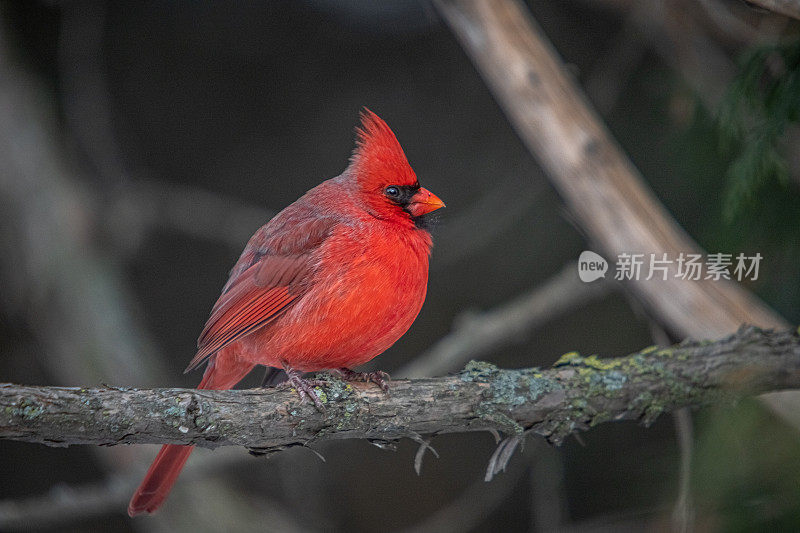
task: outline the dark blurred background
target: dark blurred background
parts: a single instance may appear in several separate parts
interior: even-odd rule
[[[300,2],[0,2],[0,187],[0,381],[46,385],[196,386],[201,374],[182,375],[209,310],[247,238],[270,216],[347,165],[360,109],[366,106],[390,123],[422,183],[448,203],[435,237],[427,302],[411,331],[372,365],[391,372],[425,351],[467,314],[494,308],[548,280],[588,247],[548,181],[515,134],[470,61],[429,2],[410,0],[391,2],[309,0]],[[556,449],[532,439],[491,484],[481,481],[496,443],[489,433],[441,436],[432,441],[441,458],[426,456],[420,477],[412,469],[418,444],[402,441],[393,453],[359,440],[316,445],[325,463],[308,450],[294,449],[266,459],[249,457],[244,450],[197,451],[190,461],[209,465],[179,480],[176,491],[156,518],[131,520],[124,514],[130,479],[138,478],[157,447],[99,450],[0,442],[0,509],[26,510],[31,521],[20,529],[59,531],[319,530],[530,531],[670,530],[677,495],[680,458],[673,419],[663,415],[650,429],[630,423],[604,424]],[[626,151],[677,220],[709,251],[762,253],[760,279],[747,285],[793,324],[800,322],[798,269],[800,208],[795,116],[773,141],[781,164],[743,185],[736,180],[737,151],[717,117],[726,104],[753,95],[735,93],[751,52],[760,47],[796,47],[797,22],[735,1],[529,1],[531,11]],[[694,528],[703,531],[800,529],[800,440],[797,432],[751,401],[693,413],[692,500]],[[567,350],[620,356],[653,343],[652,324],[636,303],[616,289],[513,339],[484,358],[504,367],[548,366]],[[46,510],[65,500],[78,503],[45,520]],[[250,376],[243,387],[257,386],[262,374]]]

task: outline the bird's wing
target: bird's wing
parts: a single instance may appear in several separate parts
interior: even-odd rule
[[[315,268],[313,251],[320,246],[330,234],[335,223],[332,219],[317,218],[293,224],[272,236],[268,236],[248,261],[252,264],[236,265],[243,269],[226,286],[225,290],[214,306],[210,316],[198,340],[198,352],[187,367],[186,372],[196,368],[214,353],[275,319],[307,290],[309,278]]]

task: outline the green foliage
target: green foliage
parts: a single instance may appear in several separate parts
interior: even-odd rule
[[[751,254],[758,252],[765,257],[758,281],[748,283],[750,289],[755,291],[789,321],[800,322],[800,279],[797,275],[797,266],[800,262],[800,240],[797,235],[800,224],[800,195],[794,180],[787,185],[772,179],[766,180],[758,187],[757,200],[749,203],[733,216],[726,212],[726,194],[729,184],[720,180],[731,164],[731,158],[720,153],[719,122],[697,100],[691,126],[672,138],[670,148],[676,175],[675,183],[686,188],[681,192],[684,205],[669,205],[673,211],[679,214],[681,222],[706,250],[733,253],[741,251]]]
[[[800,121],[800,41],[787,45],[774,45],[757,47],[743,56],[741,63],[741,71],[730,87],[719,113],[718,120],[722,151],[733,158],[727,170],[727,184],[724,196],[724,216],[728,223],[752,205],[765,186],[777,182],[784,187],[788,186],[787,171],[782,142],[788,125]]]
[[[796,179],[788,179],[785,155],[798,148],[786,145],[786,130],[800,121],[800,42],[791,46],[759,48],[743,56],[741,73],[732,84],[718,113],[711,113],[696,97],[692,124],[672,139],[671,153],[678,184],[691,185],[690,195],[684,195],[686,204],[670,206],[690,232],[705,249],[713,251],[760,253],[765,257],[758,281],[748,285],[789,321],[800,321],[800,279],[797,275],[797,266],[800,262],[800,190]]]
[[[714,529],[733,532],[764,531],[800,531],[800,442],[796,431],[772,415],[756,399],[747,399],[733,407],[717,407],[702,411],[698,418],[699,432],[693,470],[693,493],[697,503],[700,523],[715,524]]]

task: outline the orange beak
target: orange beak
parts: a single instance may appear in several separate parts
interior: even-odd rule
[[[421,216],[436,210],[440,208],[445,207],[445,203],[435,195],[425,188],[420,188],[412,198],[407,208],[407,209],[414,217]]]

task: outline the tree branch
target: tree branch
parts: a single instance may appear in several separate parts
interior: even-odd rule
[[[800,0],[744,0],[750,4],[755,5],[782,15],[800,20]]]
[[[213,447],[238,444],[264,453],[330,439],[361,438],[384,441],[429,434],[487,430],[499,430],[509,434],[536,433],[557,444],[570,434],[613,419],[652,422],[659,414],[686,406],[697,407],[743,395],[800,387],[800,339],[794,331],[773,332],[748,327],[715,342],[688,341],[665,349],[651,347],[625,357],[608,359],[565,353],[552,369],[502,370],[488,363],[472,362],[456,376],[393,381],[391,397],[366,384],[348,384],[330,377],[330,385],[320,389],[327,412],[319,413],[310,404],[299,404],[293,392],[287,388],[220,391],[177,389],[73,388],[0,385],[0,438],[62,446],[75,444],[170,443]]]

